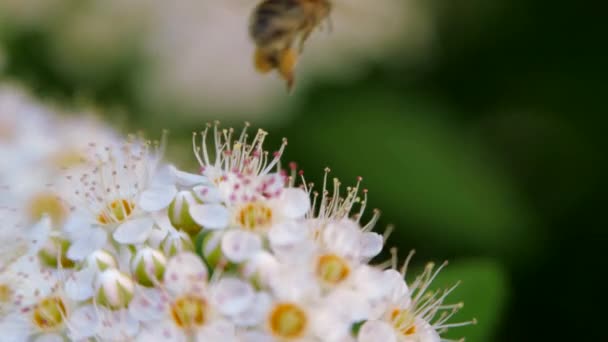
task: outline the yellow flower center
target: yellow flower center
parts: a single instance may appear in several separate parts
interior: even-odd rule
[[[83,164],[86,160],[85,156],[81,152],[77,150],[69,150],[65,151],[61,151],[55,154],[50,157],[50,163],[56,167],[60,169],[64,169],[69,168]]]
[[[61,298],[57,297],[47,297],[38,303],[33,311],[32,320],[35,326],[41,330],[47,332],[56,330],[62,326],[67,313],[66,307]]]
[[[303,336],[306,330],[308,323],[306,312],[296,305],[291,303],[279,303],[271,310],[268,321],[271,332],[276,336],[282,339],[295,339]]]
[[[31,198],[27,207],[28,217],[34,222],[39,221],[45,214],[50,216],[53,227],[59,227],[65,220],[68,214],[67,208],[59,197],[52,193],[40,193]]]
[[[254,231],[260,231],[271,226],[273,215],[272,209],[262,203],[258,202],[254,202],[252,203],[248,203],[237,212],[237,223],[242,227],[249,230]]]
[[[13,298],[14,293],[10,286],[6,284],[0,284],[0,320],[5,317],[6,314],[11,311],[11,302]]]
[[[326,254],[319,257],[317,264],[316,271],[317,277],[322,281],[328,284],[332,285],[336,285],[342,282],[349,276],[350,272],[350,268],[347,262],[341,257],[334,254]]]
[[[177,326],[185,330],[192,330],[202,326],[205,323],[207,310],[207,303],[203,298],[191,295],[186,295],[175,300],[171,308],[171,315]]]
[[[12,290],[8,285],[4,284],[0,284],[0,303],[7,303],[12,297]]]
[[[135,208],[135,203],[129,200],[125,199],[119,199],[112,202],[98,215],[97,219],[99,223],[103,224],[116,223],[120,223],[126,220],[132,213]]]
[[[393,325],[397,330],[401,332],[402,335],[407,336],[415,334],[417,330],[414,322],[415,316],[407,310],[403,310],[395,309],[391,311],[390,318]]]

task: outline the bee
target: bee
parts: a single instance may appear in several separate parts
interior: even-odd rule
[[[303,50],[304,44],[315,28],[319,27],[326,19],[331,27],[330,17],[331,7],[330,0],[263,0],[253,11],[250,20],[249,33],[256,46],[254,57],[255,69],[262,73],[267,73],[275,69],[286,82],[288,91],[292,90],[294,83],[294,72],[298,56]],[[298,43],[297,50],[293,45]]]

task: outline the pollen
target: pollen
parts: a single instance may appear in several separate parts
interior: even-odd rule
[[[236,218],[237,222],[242,228],[253,231],[257,231],[264,230],[270,226],[272,222],[273,216],[273,212],[271,208],[260,202],[256,202],[252,203],[248,203],[237,212],[237,216]]]
[[[14,292],[10,286],[6,284],[0,283],[0,320],[2,320],[10,310],[12,301],[14,296]]]
[[[302,337],[306,330],[308,323],[308,319],[304,310],[292,303],[280,303],[271,310],[268,321],[271,332],[280,339],[296,339]]]
[[[125,199],[119,199],[113,201],[105,208],[99,213],[97,218],[98,222],[102,224],[119,223],[124,222],[132,213],[135,208],[135,203],[129,200]]]
[[[393,309],[390,314],[390,320],[395,328],[395,329],[399,331],[402,335],[407,336],[415,334],[417,330],[415,323],[414,325],[415,316],[407,310]]]
[[[41,330],[46,332],[51,331],[55,331],[63,325],[67,312],[66,307],[61,298],[57,297],[47,297],[39,302],[33,310],[32,319],[35,326]]]
[[[342,282],[349,276],[350,272],[350,268],[347,262],[341,257],[337,255],[333,254],[326,254],[319,257],[317,264],[316,271],[317,277],[324,282],[331,285],[336,285]]]
[[[12,290],[8,285],[4,284],[0,284],[0,303],[6,303],[10,301],[12,297]]]
[[[204,325],[206,320],[207,308],[207,303],[203,298],[191,295],[186,295],[175,300],[171,308],[171,316],[178,327],[185,330],[191,331]]]

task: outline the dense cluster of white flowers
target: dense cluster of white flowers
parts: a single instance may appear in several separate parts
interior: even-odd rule
[[[154,143],[135,136],[121,142],[110,134],[91,133],[88,138],[99,139],[80,150],[66,150],[69,132],[60,130],[35,132],[28,120],[26,143],[0,143],[1,159],[14,157],[15,169],[2,169],[2,201],[0,261],[0,329],[3,341],[324,341],[376,341],[425,342],[442,341],[440,334],[450,327],[469,323],[446,323],[462,304],[447,305],[443,301],[453,288],[433,292],[429,286],[441,268],[428,267],[410,285],[405,282],[406,267],[397,269],[395,253],[391,261],[374,265],[369,262],[381,252],[389,232],[382,235],[372,231],[378,216],[377,211],[367,223],[361,223],[368,195],[359,185],[343,188],[338,180],[328,180],[329,169],[319,192],[305,182],[292,163],[285,172],[279,162],[287,141],[273,154],[262,148],[267,133],[261,130],[251,137],[246,128],[240,133],[214,125],[193,136],[194,153],[201,167],[198,173],[186,173],[163,161],[164,138]],[[62,167],[47,179],[42,170],[27,170],[31,165],[18,166],[17,159],[36,160],[70,151],[61,157]],[[36,112],[18,101],[10,109],[0,99],[0,111]],[[9,139],[8,123],[21,124],[1,116],[0,139]],[[41,188],[15,190],[18,183],[35,184],[45,182]],[[38,142],[50,151],[34,146]]]

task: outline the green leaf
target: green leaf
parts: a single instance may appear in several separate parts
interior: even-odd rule
[[[351,96],[347,99],[328,101],[308,115],[305,123],[296,123],[297,131],[290,134],[290,154],[304,159],[306,165],[315,165],[316,170],[307,170],[307,175],[320,174],[323,166],[331,166],[334,177],[339,177],[345,185],[353,183],[356,176],[364,176],[363,186],[369,189],[369,206],[382,209],[384,218],[397,223],[396,236],[431,242],[442,249],[453,248],[514,252],[513,246],[518,246],[518,254],[526,248],[525,243],[532,240],[530,225],[533,220],[530,211],[522,205],[519,196],[510,182],[490,160],[482,143],[467,135],[467,130],[448,119],[450,114],[427,105],[415,105],[395,96],[383,93],[372,96]],[[301,127],[306,127],[309,134],[301,134]]]

